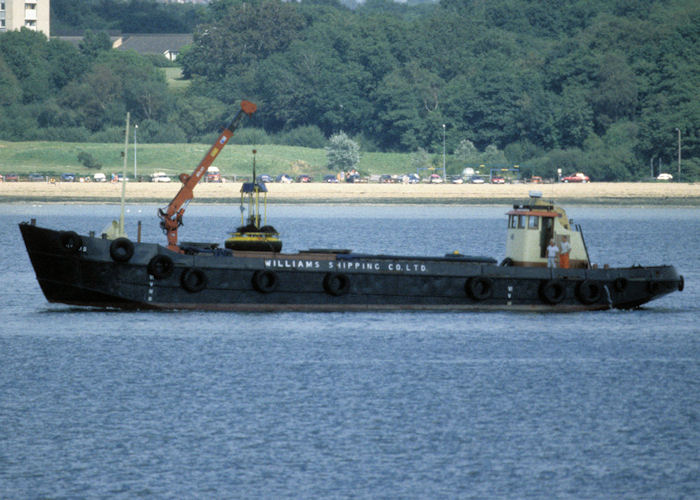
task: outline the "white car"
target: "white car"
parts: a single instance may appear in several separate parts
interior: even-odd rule
[[[94,182],[106,182],[107,180],[106,175],[103,173],[97,173],[93,175],[93,178]]]
[[[661,173],[655,178],[658,180],[665,181],[669,181],[673,179],[673,177],[671,174],[667,173]]]
[[[151,181],[154,182],[171,182],[172,180],[166,173],[162,172],[156,172],[151,175]]]

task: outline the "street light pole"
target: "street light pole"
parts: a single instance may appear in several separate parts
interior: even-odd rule
[[[445,182],[447,181],[446,176],[446,153],[445,149],[446,129],[446,125],[442,123],[443,131],[443,181]]]
[[[677,131],[678,137],[678,177],[677,181],[680,182],[681,180],[681,132],[680,128],[676,128],[675,130]]]
[[[134,129],[134,181],[138,180],[137,179],[137,136],[138,124],[135,124]]]

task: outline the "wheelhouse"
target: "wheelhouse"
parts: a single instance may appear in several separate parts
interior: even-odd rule
[[[589,267],[589,260],[580,226],[572,224],[566,215],[564,209],[541,199],[541,193],[535,192],[530,192],[530,199],[528,204],[514,205],[513,210],[508,212],[508,234],[506,246],[506,262],[511,265],[529,267],[541,267],[547,265],[546,250],[550,240],[554,239],[557,245],[561,245],[563,238],[567,237],[571,246],[570,261],[570,267],[585,268]]]

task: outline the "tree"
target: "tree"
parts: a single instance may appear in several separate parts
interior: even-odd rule
[[[179,58],[183,68],[183,73],[187,78],[198,75],[214,80],[220,80],[232,70],[246,67],[288,47],[291,42],[301,36],[301,31],[305,26],[305,20],[294,3],[288,3],[277,0],[258,0],[253,2],[227,3],[222,10],[223,3],[214,6],[223,12],[216,22],[199,26],[195,32],[193,47]]]
[[[104,32],[94,32],[91,30],[86,30],[81,41],[79,43],[79,49],[82,54],[89,59],[95,59],[100,53],[109,51],[112,47],[111,41],[109,35]]]
[[[327,166],[329,170],[338,171],[348,171],[355,168],[359,164],[360,158],[359,148],[358,144],[347,136],[343,131],[330,137],[328,146],[326,148]]]

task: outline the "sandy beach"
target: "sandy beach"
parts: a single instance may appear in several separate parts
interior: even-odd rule
[[[508,204],[527,198],[530,190],[540,190],[546,198],[555,200],[561,203],[575,203],[621,205],[640,204],[700,206],[700,184],[650,183],[528,184],[485,185],[425,184],[408,185],[400,184],[346,184],[309,183],[305,184],[268,184],[268,203],[391,203],[470,204]],[[121,196],[121,185],[109,183],[15,183],[5,182],[0,184],[0,203],[26,202],[87,203],[118,203]],[[127,183],[126,194],[127,202],[167,204],[179,190],[179,183],[132,183]],[[195,200],[208,203],[238,203],[240,183],[229,182],[217,184],[201,184],[195,188]]]

